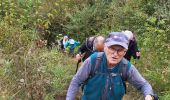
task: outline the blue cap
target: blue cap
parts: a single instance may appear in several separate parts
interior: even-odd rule
[[[105,45],[109,47],[113,45],[119,45],[125,48],[126,49],[128,49],[128,43],[129,45],[128,37],[122,32],[113,32],[109,33],[109,34],[105,41]]]

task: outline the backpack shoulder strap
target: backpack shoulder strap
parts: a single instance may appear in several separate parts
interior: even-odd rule
[[[126,60],[122,67],[121,68],[120,72],[121,70],[120,74],[121,72],[121,77],[123,81],[127,81],[128,76],[127,78],[128,74],[128,72],[131,66],[131,63],[125,59],[122,60]]]
[[[91,66],[90,77],[94,76],[96,72],[99,67],[100,63],[101,64],[103,54],[104,55],[103,51],[102,53],[96,53],[98,52],[94,53],[91,57]]]
[[[102,58],[104,54],[103,52],[101,53],[94,52],[96,53],[92,54],[91,59],[91,69],[89,77],[90,76],[91,77],[95,75],[97,70],[98,69],[100,64],[101,64]],[[121,60],[123,61],[123,66],[121,66],[120,72],[122,80],[125,81],[127,81],[128,72],[131,66],[131,63],[125,59]]]

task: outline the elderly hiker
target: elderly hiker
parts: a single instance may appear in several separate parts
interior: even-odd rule
[[[139,59],[140,57],[140,52],[138,48],[136,39],[134,35],[131,31],[127,30],[122,32],[128,37],[129,43],[128,49],[124,57],[129,61],[131,60],[131,56],[132,57],[135,59]]]
[[[81,45],[81,46],[78,50],[78,55],[77,53],[76,58],[78,61],[82,59],[84,61],[92,54],[95,52],[102,52],[104,47],[104,42],[105,38],[102,36],[95,36],[97,37],[94,36],[92,37],[90,37],[86,39],[85,43]]]
[[[83,90],[82,100],[121,100],[125,92],[123,82],[126,80],[135,87],[142,92],[145,97],[145,100],[153,100],[153,91],[151,85],[145,80],[134,66],[130,62],[123,58],[128,48],[128,38],[121,32],[114,32],[114,34],[111,33],[106,39],[105,42],[104,48],[104,52],[97,52],[93,54],[88,58],[86,59],[76,74],[73,78],[71,82],[67,93],[66,100],[74,100],[76,94],[79,89],[79,87],[83,84],[84,87]]]

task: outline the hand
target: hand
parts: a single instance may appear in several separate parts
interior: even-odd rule
[[[76,56],[76,60],[79,60],[77,61],[81,60],[82,57],[81,54],[77,54]]]
[[[139,57],[140,57],[140,52],[136,52],[136,56]]]
[[[145,100],[154,100],[152,96],[150,95],[146,95]]]

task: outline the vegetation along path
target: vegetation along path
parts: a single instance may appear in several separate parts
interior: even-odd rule
[[[78,41],[82,44],[89,36],[100,35],[105,36],[109,34],[107,33],[121,31],[126,29],[132,31],[136,34],[136,37],[141,54],[140,60],[136,61],[136,67],[140,72],[151,84],[156,93],[158,94],[161,100],[169,100],[170,96],[170,16],[170,0],[0,0],[0,100],[53,100],[54,98],[57,100],[64,100],[70,81],[75,73],[76,65],[76,61],[72,58],[68,57],[65,53],[58,51],[59,47],[57,41],[61,40],[64,35],[66,35]],[[130,90],[125,97],[125,100],[143,100],[143,96],[129,85],[128,86],[128,90]],[[76,98],[80,98],[81,91]],[[75,51],[77,51],[76,47]]]

